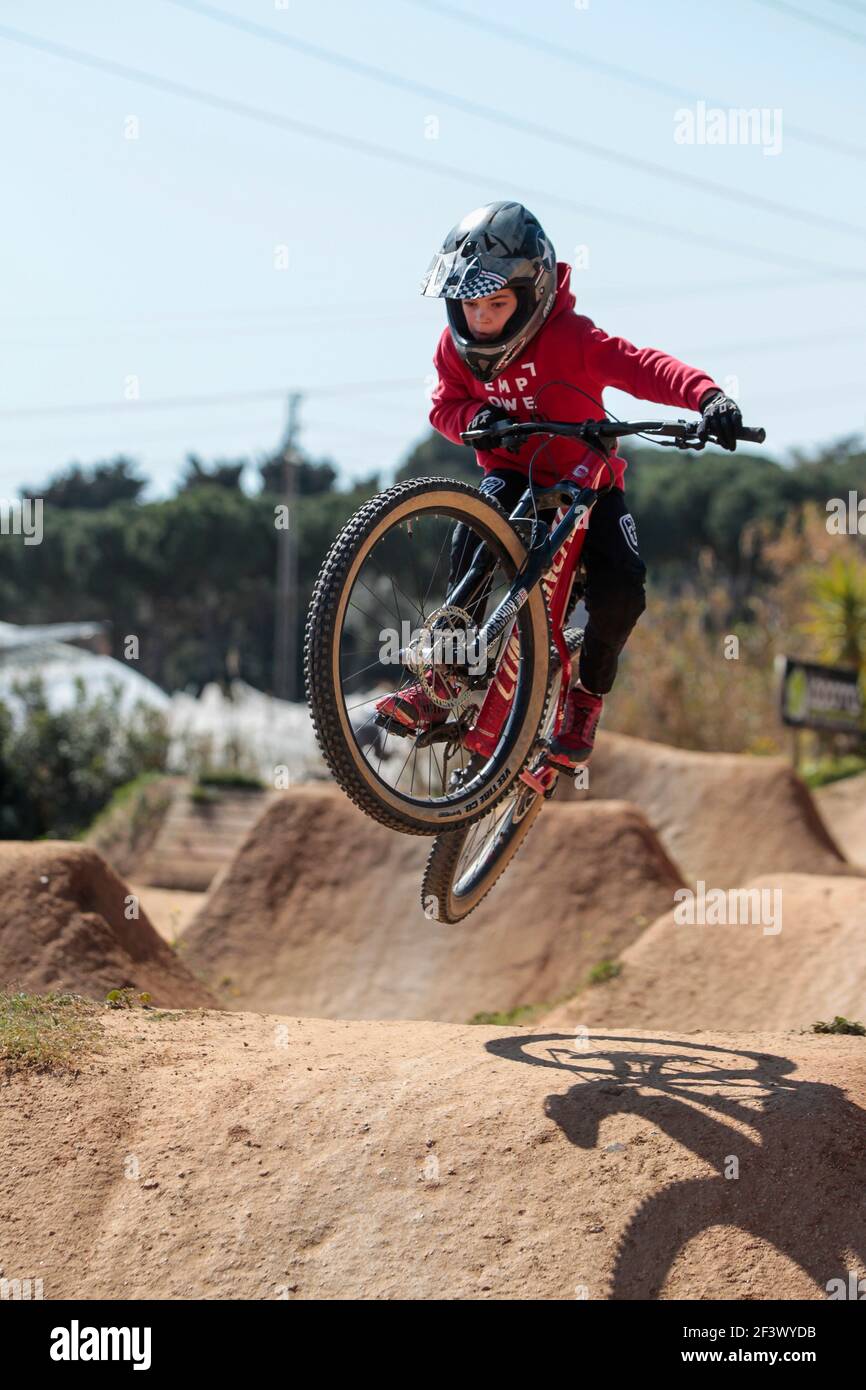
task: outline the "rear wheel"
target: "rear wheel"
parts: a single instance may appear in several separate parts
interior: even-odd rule
[[[438,835],[429,856],[421,893],[423,910],[428,919],[454,924],[466,918],[488,894],[517,853],[556,785],[559,776],[555,772],[547,793],[542,793],[518,778],[495,809],[473,824]],[[539,740],[552,734],[563,671],[557,657],[553,658],[548,708],[543,727],[539,731]],[[584,633],[576,629],[568,629],[564,635],[573,660],[579,651]]]
[[[455,639],[480,620],[480,614],[449,606],[449,554],[454,524],[464,523],[467,546],[481,546],[490,563],[484,590],[488,614],[503,599],[525,558],[525,544],[500,507],[471,486],[452,479],[428,478],[397,485],[370,501],[353,516],[332,545],[314,589],[307,626],[305,657],[307,693],[319,746],[335,779],[360,809],[388,827],[409,833],[434,834],[484,816],[505,794],[529,758],[547,705],[549,662],[548,618],[541,586],[536,584],[515,616],[507,641],[516,655],[513,698],[497,744],[489,758],[472,757],[464,742],[484,695],[484,676],[460,676],[454,660],[427,668],[431,629]],[[408,731],[395,713],[378,710],[384,696],[409,692],[420,681],[427,696],[441,694],[438,676],[447,676],[457,694],[441,700],[434,724]]]

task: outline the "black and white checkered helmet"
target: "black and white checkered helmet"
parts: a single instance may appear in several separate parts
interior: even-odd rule
[[[557,279],[555,251],[535,216],[517,202],[496,202],[472,211],[450,231],[422,281],[423,295],[445,299],[452,338],[458,352],[475,376],[484,381],[492,380],[536,333],[554,305]],[[470,334],[461,301],[488,296],[506,287],[517,293],[517,305],[499,340],[477,340]]]

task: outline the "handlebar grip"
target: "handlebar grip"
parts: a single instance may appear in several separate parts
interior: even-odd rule
[[[737,439],[742,441],[760,443],[765,442],[766,432],[764,428],[754,428],[743,426],[737,430]]]

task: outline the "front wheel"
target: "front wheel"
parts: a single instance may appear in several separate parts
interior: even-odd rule
[[[526,557],[524,542],[500,506],[471,486],[452,479],[426,478],[397,485],[365,504],[347,523],[329,550],[314,590],[307,625],[305,661],[308,700],[319,745],[334,778],[360,809],[389,828],[415,834],[436,834],[482,817],[502,799],[528,760],[547,707],[549,660],[548,615],[541,585],[536,585],[517,612],[499,666],[509,659],[509,712],[490,756],[473,755],[464,744],[485,694],[483,669],[450,659],[446,642],[435,649],[446,654],[433,670],[426,669],[432,629],[456,639],[482,624],[484,605],[489,613],[504,598]],[[449,604],[449,563],[455,523],[462,523],[462,545],[486,564],[483,594],[470,614]],[[409,731],[380,707],[395,692],[405,696],[421,682],[427,693],[440,691],[439,677],[448,677],[453,700],[440,699],[441,710],[432,725]]]
[[[441,834],[435,841],[428,860],[421,893],[423,911],[428,919],[453,924],[464,920],[489,893],[517,853],[556,785],[558,778],[554,765],[548,770],[554,774],[546,796],[519,778],[512,786],[497,808],[474,824]],[[558,658],[554,656],[551,668],[549,704],[543,727],[539,731],[539,739],[549,738],[553,732],[562,673]],[[573,664],[582,644],[583,632],[569,628],[564,635]]]

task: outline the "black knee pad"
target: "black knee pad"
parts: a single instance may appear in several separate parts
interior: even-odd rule
[[[643,580],[636,576],[633,581],[625,582],[620,579],[616,584],[595,585],[590,582],[585,598],[586,606],[592,624],[600,638],[615,647],[619,646],[626,638],[646,608],[646,592]]]

